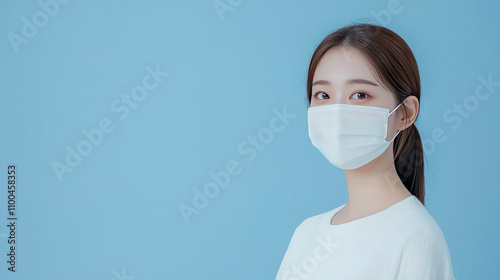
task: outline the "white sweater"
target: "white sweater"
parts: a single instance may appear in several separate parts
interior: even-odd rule
[[[452,265],[449,250],[444,236],[439,226],[416,196],[412,195],[377,213],[339,225],[331,225],[330,220],[345,204],[332,210],[306,219],[296,228],[277,274],[276,280],[330,279],[335,280],[379,280],[454,280]]]

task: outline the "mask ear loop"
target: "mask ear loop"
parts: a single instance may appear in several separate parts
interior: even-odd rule
[[[398,107],[402,105],[406,100],[406,97],[404,101],[403,99],[403,103],[402,101],[393,111],[389,113],[388,117],[394,112],[398,109]],[[391,143],[394,140],[401,130],[398,130],[394,137],[388,142],[386,141],[387,143]],[[387,133],[387,126],[386,128],[386,135]],[[383,140],[385,141],[385,139]]]

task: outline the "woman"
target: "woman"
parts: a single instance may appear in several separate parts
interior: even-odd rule
[[[418,67],[412,52],[403,39],[387,28],[366,24],[358,24],[344,27],[327,36],[319,45],[312,56],[307,80],[308,116],[309,136],[313,145],[335,166],[344,170],[349,197],[346,203],[330,211],[305,219],[295,230],[278,272],[276,279],[383,279],[448,280],[454,278],[448,246],[440,228],[424,206],[424,171],[422,143],[417,129],[414,123],[419,112],[420,82]]]

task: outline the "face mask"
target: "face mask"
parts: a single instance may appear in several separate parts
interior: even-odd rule
[[[388,109],[384,108],[365,106],[341,104],[336,104],[308,107],[308,131],[312,144],[336,167],[347,170],[355,169],[368,163],[383,153],[400,132],[399,130],[389,143],[385,140],[387,136],[388,118],[392,113],[396,111],[403,101],[390,114]]]

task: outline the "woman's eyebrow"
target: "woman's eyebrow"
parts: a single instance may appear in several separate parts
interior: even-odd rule
[[[350,79],[345,82],[348,84],[366,84],[376,86],[380,86],[374,82],[364,79]],[[331,85],[331,83],[329,81],[325,80],[315,80],[312,85]]]

